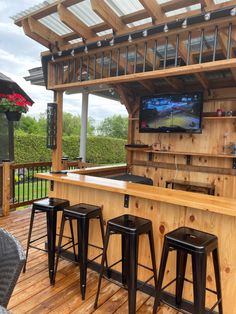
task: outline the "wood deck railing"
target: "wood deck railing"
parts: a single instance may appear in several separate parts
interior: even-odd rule
[[[52,162],[24,163],[13,163],[8,161],[4,161],[0,166],[0,206],[2,203],[2,212],[3,216],[8,215],[11,209],[31,204],[33,203],[33,201],[47,197],[48,189],[48,181],[43,179],[35,178],[35,174],[38,173],[48,172],[51,170]],[[79,169],[88,167],[95,166],[94,164],[86,163],[81,162],[81,160],[72,161],[66,160],[62,160],[63,169]]]

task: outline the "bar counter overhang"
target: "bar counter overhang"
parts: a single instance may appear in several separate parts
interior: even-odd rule
[[[49,180],[51,189],[49,196],[69,199],[72,205],[78,203],[88,203],[102,206],[105,221],[120,215],[127,213],[143,217],[151,220],[153,224],[157,266],[159,266],[164,237],[164,234],[181,226],[185,226],[214,234],[218,237],[221,267],[221,275],[223,291],[223,304],[225,313],[236,313],[236,305],[234,301],[234,297],[236,293],[236,271],[235,267],[236,253],[236,247],[233,245],[236,241],[236,200],[228,198],[205,195],[177,190],[173,190],[159,187],[114,180],[108,178],[98,177],[89,174],[90,169],[73,172],[68,175],[64,174],[55,174],[47,173],[37,174],[37,177]],[[145,237],[140,241],[139,252],[139,263],[150,266],[151,264],[149,248]],[[120,259],[121,249],[116,237],[114,236],[109,247],[108,253],[108,257],[110,264]],[[167,267],[164,285],[172,280],[175,276],[175,253],[171,253]],[[90,242],[96,245],[101,245],[97,224],[92,222],[90,230]],[[211,259],[207,272],[207,287],[215,291],[214,273]],[[184,292],[184,298],[191,301],[192,299],[192,288],[190,283],[186,282]],[[209,309],[215,301],[215,295],[207,291],[206,305]],[[145,281],[150,275],[147,270],[139,269],[138,280]],[[191,264],[188,260],[186,278],[191,279]],[[171,293],[174,293],[174,283],[166,290]],[[89,256],[90,257],[97,253],[91,249]],[[128,195],[128,204],[124,202]],[[118,265],[115,270],[120,271]],[[90,171],[94,174],[94,170]]]

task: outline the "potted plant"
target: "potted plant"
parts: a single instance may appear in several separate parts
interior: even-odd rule
[[[22,113],[26,113],[28,110],[28,106],[29,106],[33,105],[28,101],[22,95],[15,93],[11,94],[0,94],[0,111],[5,113],[9,121],[19,121]]]

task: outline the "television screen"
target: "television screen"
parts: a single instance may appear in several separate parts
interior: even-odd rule
[[[177,132],[182,133],[201,133],[201,121],[203,101],[202,93],[196,92],[194,93],[174,94],[155,96],[149,96],[141,98],[140,110],[140,132],[151,132],[172,133]]]

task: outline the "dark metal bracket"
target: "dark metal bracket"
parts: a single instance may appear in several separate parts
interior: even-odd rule
[[[54,181],[51,180],[50,183],[50,191],[54,191]]]
[[[154,153],[150,152],[148,154],[148,159],[149,161],[153,161],[153,154]]]
[[[124,197],[124,206],[125,208],[129,208],[129,195],[125,194]]]
[[[232,168],[235,169],[236,169],[236,158],[233,158],[232,161]]]
[[[187,165],[191,165],[192,163],[192,156],[190,155],[186,155],[186,163]]]

